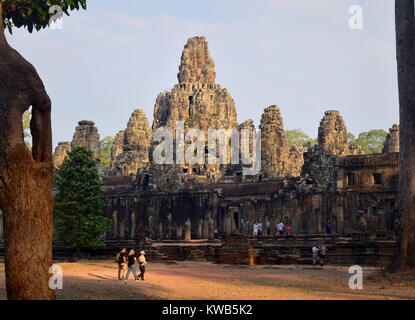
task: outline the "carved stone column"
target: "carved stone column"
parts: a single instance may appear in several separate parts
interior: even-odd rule
[[[188,220],[185,223],[185,241],[190,241],[191,239],[191,223],[190,219],[186,219]]]

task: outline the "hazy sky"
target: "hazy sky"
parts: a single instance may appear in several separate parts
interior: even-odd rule
[[[200,35],[208,38],[212,56],[216,62],[217,82],[229,90],[237,105],[239,123],[252,118],[258,126],[263,109],[272,104],[280,105],[286,129],[302,128],[309,135],[315,137],[320,120],[326,110],[335,109],[341,112],[350,131],[355,134],[374,128],[387,129],[398,120],[398,107],[394,26],[394,0],[198,0],[88,0],[88,9],[64,18],[63,30],[45,30],[31,35],[25,30],[15,30],[14,35],[8,37],[10,44],[35,65],[53,101],[53,117],[54,143],[71,140],[77,122],[83,119],[95,121],[102,137],[115,134],[125,128],[131,112],[138,107],[144,109],[151,123],[154,104],[158,93],[172,88],[177,81],[177,73],[182,49],[189,37]],[[357,3],[364,8],[364,30],[350,30],[349,25],[349,8]]]

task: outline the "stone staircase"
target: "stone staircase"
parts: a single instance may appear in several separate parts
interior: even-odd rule
[[[148,261],[159,262],[186,261],[209,261],[224,264],[257,265],[300,264],[312,264],[311,248],[325,242],[327,250],[327,263],[342,265],[358,265],[387,266],[393,259],[396,242],[385,238],[360,236],[346,238],[333,235],[303,235],[292,237],[267,236],[255,237],[240,235],[233,235],[219,241],[201,241],[177,242],[169,241],[150,243],[143,245],[135,241],[106,241],[106,247],[99,249],[83,248],[82,253],[82,259],[112,259],[123,246],[129,249],[133,248],[137,251],[146,250]],[[53,248],[54,260],[75,259],[75,250],[55,241]],[[0,243],[0,260],[4,251],[3,243]]]
[[[314,235],[288,238],[272,236],[264,237],[247,237],[239,235],[235,235],[230,237],[224,241],[224,245],[218,249],[218,263],[231,264],[251,264],[262,265],[267,264],[271,265],[278,264],[312,264],[312,255],[311,251],[312,247],[324,243],[327,249],[327,263],[343,265],[363,265],[386,266],[392,261],[394,254],[394,250],[396,243],[394,240],[379,240],[375,239],[369,240],[357,238],[342,238],[344,237]]]

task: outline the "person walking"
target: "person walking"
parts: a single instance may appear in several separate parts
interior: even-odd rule
[[[324,266],[326,257],[326,248],[324,244],[321,244],[319,247],[320,266]]]
[[[333,221],[329,220],[325,222],[327,223],[325,225],[326,229],[326,234],[331,234],[332,232],[332,222]]]
[[[128,268],[128,272],[127,272],[125,280],[128,281],[128,280],[130,273],[132,273],[134,277],[135,280],[137,280],[136,267],[137,266],[136,263],[135,250],[133,249],[131,249],[129,253],[127,258]]]
[[[318,254],[319,251],[317,247],[315,246],[313,246],[312,251],[312,257],[313,265],[315,266],[317,264]]]
[[[253,236],[257,236],[258,235],[259,227],[258,229],[258,225],[256,222],[253,226]]]
[[[289,224],[287,224],[286,227],[285,226],[287,236],[291,236],[292,230],[292,226]]]
[[[277,226],[279,234],[280,235],[282,236],[284,233],[284,224],[281,220],[280,222]]]
[[[144,281],[144,275],[146,270],[145,265],[146,267],[147,263],[145,256],[145,251],[141,251],[138,260],[140,273],[138,277],[138,279],[140,279]]]
[[[263,234],[263,225],[261,221],[259,224],[258,222],[258,236],[262,236]]]
[[[117,256],[118,256],[117,262],[118,264],[118,280],[125,280],[125,278],[127,270],[127,249],[125,248],[123,248]]]

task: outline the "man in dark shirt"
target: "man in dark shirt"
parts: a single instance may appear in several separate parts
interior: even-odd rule
[[[329,220],[327,221],[326,222],[326,234],[331,234],[332,232],[332,222],[333,221]]]
[[[120,253],[118,263],[118,280],[125,280],[127,269],[127,255],[126,248],[123,248]]]

